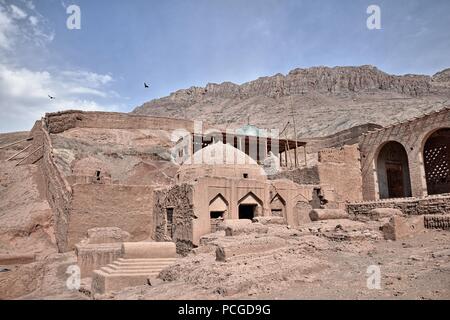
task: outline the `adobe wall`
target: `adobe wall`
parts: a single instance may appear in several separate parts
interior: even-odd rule
[[[369,123],[350,128],[336,133],[332,135],[323,137],[304,139],[305,142],[307,142],[306,149],[308,153],[316,153],[326,148],[331,148],[342,147],[345,145],[351,145],[359,143],[359,137],[364,133],[378,129],[383,127],[376,124]]]
[[[27,158],[22,161],[21,164],[33,164],[38,163],[43,158],[44,148],[44,135],[42,129],[42,121],[36,121],[31,131],[30,132],[30,136],[33,137],[32,145],[26,152]]]
[[[349,214],[357,216],[360,215],[367,215],[372,209],[379,208],[393,208],[401,210],[404,214],[411,215],[443,214],[450,214],[450,195],[437,195],[435,196],[431,196],[424,198],[409,198],[374,201],[347,204],[347,210]]]
[[[177,252],[181,254],[185,254],[192,248],[199,244],[193,240],[193,225],[198,217],[195,215],[193,207],[194,202],[193,197],[194,187],[190,184],[181,184],[166,188],[156,189],[154,192],[153,219],[152,224],[154,232],[154,240],[159,241],[171,241],[175,242],[177,248]],[[167,208],[173,208],[173,232],[172,237],[168,231],[168,224],[166,212]]]
[[[131,236],[131,241],[142,241],[154,237],[153,228],[153,187],[149,186],[139,186],[103,184],[76,184],[71,187],[73,191],[67,226],[67,248],[71,250],[74,246],[86,236],[87,230],[96,227],[118,227],[125,231],[129,232]]]
[[[53,211],[54,217],[54,224],[56,243],[60,252],[64,252],[69,250],[67,240],[67,234],[69,218],[69,214],[72,197],[72,189],[56,165],[53,159],[53,149],[49,135],[45,128],[41,127],[43,147],[43,156],[40,165],[44,178],[46,189],[47,199]]]
[[[339,207],[343,209],[346,202],[362,201],[362,183],[360,161],[360,153],[357,145],[353,145],[351,146],[345,146],[341,148],[326,149],[319,152],[319,162],[317,166],[320,184],[328,185],[332,187],[336,195],[335,201],[339,204]]]
[[[53,134],[60,133],[73,128],[93,128],[116,129],[145,129],[151,128],[157,130],[168,130],[172,131],[176,129],[185,129],[192,133],[194,129],[194,125],[193,121],[160,117],[153,117],[110,112],[89,112],[73,110],[46,114],[45,119],[49,133]]]
[[[420,118],[416,118],[409,121],[397,124],[362,135],[359,144],[361,155],[361,165],[363,184],[363,200],[376,200],[380,198],[379,195],[376,168],[376,161],[380,150],[388,141],[395,141],[402,144],[408,156],[408,160],[413,197],[422,197],[427,195],[427,190],[423,157],[423,148],[426,141],[430,134],[441,128],[450,127],[450,109],[442,109],[442,110],[426,115]]]
[[[292,170],[283,171],[275,175],[268,177],[272,180],[281,179],[288,179],[300,185],[318,185],[331,187],[334,191],[336,196],[332,200],[337,202],[339,208],[344,208],[346,202],[362,201],[362,186],[361,171],[360,154],[357,144],[340,148],[332,148],[321,150],[318,154],[318,164],[311,167],[305,167]]]

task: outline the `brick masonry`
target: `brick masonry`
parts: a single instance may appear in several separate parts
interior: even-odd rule
[[[400,123],[362,135],[359,144],[361,155],[361,165],[363,184],[363,200],[375,200],[379,199],[378,185],[375,162],[381,149],[387,142],[394,141],[402,144],[408,156],[408,160],[413,197],[423,197],[428,195],[427,190],[424,167],[423,154],[423,149],[428,137],[438,129],[446,128],[450,128],[450,108],[443,108],[445,109],[425,115],[419,118],[415,118],[409,121]]]
[[[368,215],[371,210],[377,208],[393,208],[401,210],[404,214],[411,215],[448,215],[450,218],[450,194],[445,195],[431,196],[423,198],[414,198],[390,199],[379,201],[371,201],[347,204],[347,210],[349,214],[353,216],[364,215]]]

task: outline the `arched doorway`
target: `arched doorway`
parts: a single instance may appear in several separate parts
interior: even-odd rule
[[[396,198],[409,197],[412,195],[408,161],[408,156],[402,144],[394,141],[389,141],[380,150],[377,158],[376,167],[378,181],[379,199]]]
[[[251,192],[248,194],[243,198],[239,201],[238,209],[239,219],[250,219],[250,220],[257,216],[259,216],[262,209],[262,202]]]
[[[428,137],[424,145],[423,153],[425,174],[427,186],[428,195],[450,193],[450,128],[444,128],[436,131]]]
[[[285,208],[286,207],[285,202],[278,193],[272,200],[270,205],[271,209],[271,212],[272,216],[279,217],[286,217]]]
[[[228,203],[224,197],[220,194],[218,194],[214,199],[210,201],[209,209],[210,217],[211,233],[215,233],[218,229],[218,225],[223,221],[227,214],[228,210]]]

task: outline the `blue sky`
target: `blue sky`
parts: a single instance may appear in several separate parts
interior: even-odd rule
[[[0,132],[30,129],[34,121],[45,113],[65,109],[104,110],[128,112],[146,101],[167,95],[174,91],[194,85],[203,86],[210,82],[230,81],[241,83],[265,76],[287,72],[298,67],[372,64],[389,73],[400,74],[413,73],[432,74],[450,66],[450,0],[391,0],[387,1],[343,0],[170,0],[161,1],[141,0],[124,1],[120,0],[0,0]],[[69,30],[66,26],[66,6],[77,4],[81,10],[81,30]],[[375,4],[381,7],[381,30],[369,30],[366,26],[367,6]],[[143,89],[143,81],[151,83],[151,89]],[[48,99],[47,94],[55,96],[55,100]]]

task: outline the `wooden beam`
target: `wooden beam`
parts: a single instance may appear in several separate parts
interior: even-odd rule
[[[6,160],[7,161],[9,161],[13,159],[17,156],[19,155],[28,149],[33,145],[31,144],[29,145],[25,148],[15,154]]]
[[[20,165],[22,163],[26,160],[31,156],[44,147],[42,146],[39,147],[31,153],[17,163],[16,166]]]
[[[7,148],[14,145],[18,144],[22,142],[28,141],[32,141],[33,139],[33,137],[29,138],[28,138],[16,141],[10,144],[0,147],[0,150],[3,149]]]

